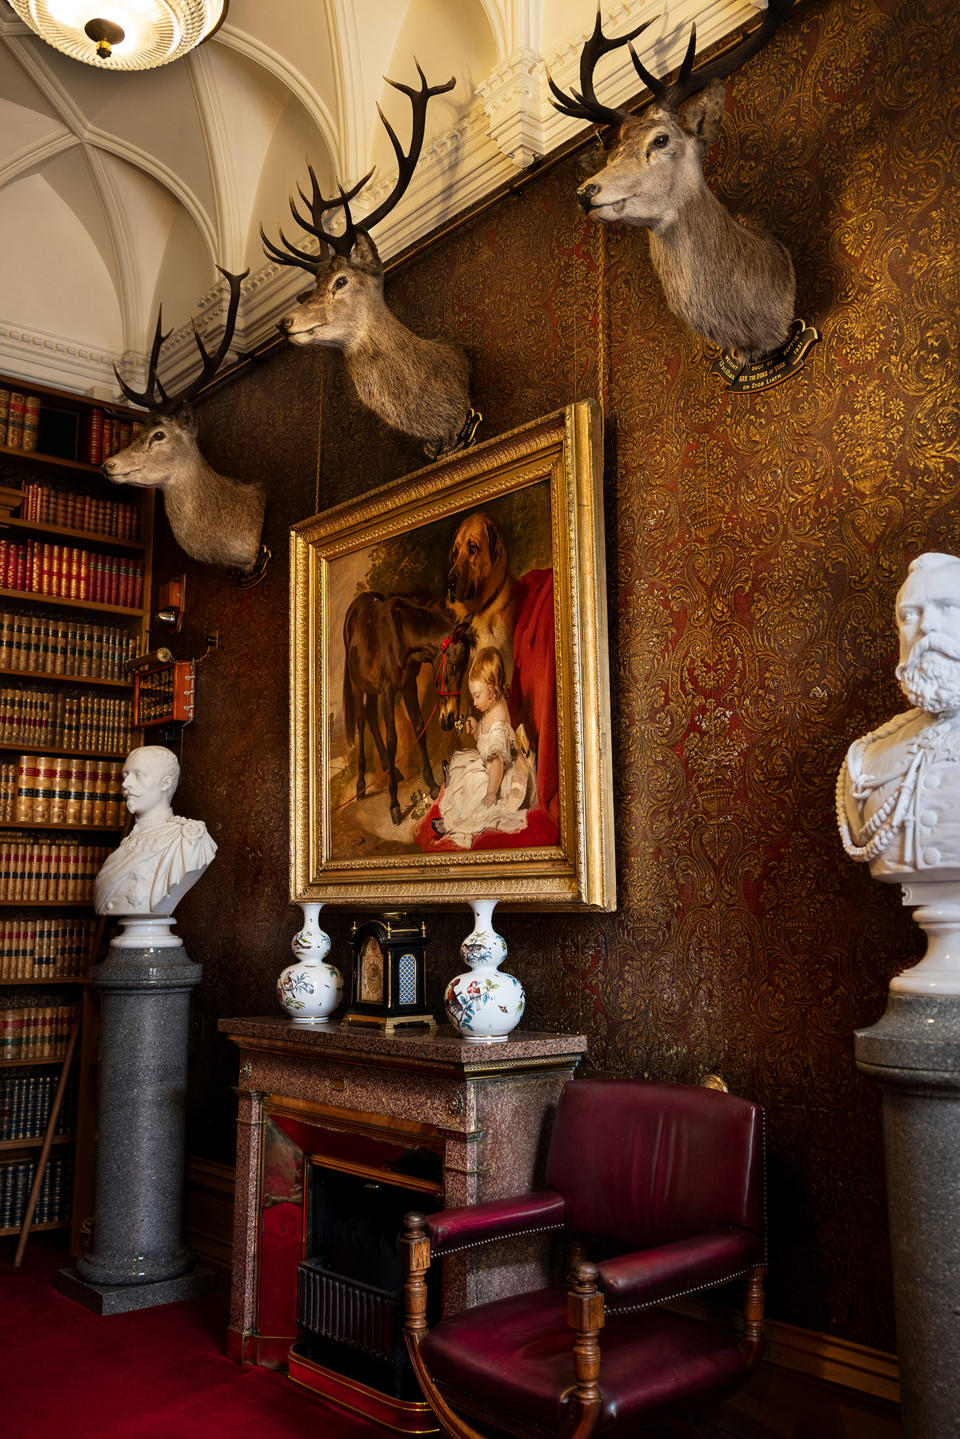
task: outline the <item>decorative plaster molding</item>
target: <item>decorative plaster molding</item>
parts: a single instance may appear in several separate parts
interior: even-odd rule
[[[527,168],[546,153],[546,123],[550,115],[545,110],[545,98],[547,93],[546,66],[542,58],[530,50],[517,50],[491,72],[487,80],[478,85],[477,90],[489,122],[489,134],[503,155],[520,168]]]
[[[51,333],[30,330],[0,322],[0,371],[28,383],[32,381],[107,400],[116,397],[117,389],[112,367],[121,359],[117,354],[95,350],[78,342]]]

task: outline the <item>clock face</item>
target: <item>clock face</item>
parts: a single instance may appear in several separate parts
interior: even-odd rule
[[[384,956],[382,948],[376,938],[371,936],[364,943],[360,958],[360,978],[358,999],[362,1002],[382,1003],[384,987]]]

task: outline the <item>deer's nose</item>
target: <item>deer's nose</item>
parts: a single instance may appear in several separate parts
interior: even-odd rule
[[[284,316],[277,322],[277,328],[284,334],[288,334],[291,330],[293,321],[291,316]]]
[[[592,207],[592,197],[598,193],[600,186],[594,183],[587,183],[579,188],[577,192],[577,198],[579,203],[585,212],[589,212]]]

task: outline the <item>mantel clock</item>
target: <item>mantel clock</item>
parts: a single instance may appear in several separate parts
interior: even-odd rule
[[[428,1027],[431,1032],[438,1028],[436,1021],[426,1009],[425,988],[425,956],[428,940],[425,922],[406,914],[390,913],[379,919],[351,925],[351,936],[354,958],[351,1001],[342,1023],[375,1026],[389,1033],[405,1027]]]

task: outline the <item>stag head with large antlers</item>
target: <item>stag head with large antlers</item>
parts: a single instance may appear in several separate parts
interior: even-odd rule
[[[413,114],[411,140],[406,152],[379,106],[378,110],[398,160],[399,174],[391,193],[357,225],[349,206],[372,177],[372,169],[349,189],[328,200],[323,196],[312,166],[308,166],[312,190],[309,198],[297,187],[310,216],[304,215],[291,194],[290,209],[299,226],[322,243],[320,255],[312,254],[291,243],[280,230],[281,247],[260,231],[267,255],[282,264],[300,267],[316,277],[316,288],[279,322],[280,331],[294,344],[340,349],[361,402],[394,429],[421,439],[433,454],[465,442],[471,432],[468,360],[460,347],[419,337],[400,323],[386,305],[383,293],[383,269],[370,231],[394,209],[410,183],[423,143],[426,108],[431,97],[451,90],[456,80],[431,88],[418,63],[419,90],[390,79],[389,84],[409,97]],[[324,227],[324,216],[331,211],[342,213],[345,224],[341,232]]]
[[[157,368],[162,343],[169,337],[162,332],[162,308],[158,313],[145,390],[136,391],[116,373],[123,392],[133,403],[151,410],[145,429],[133,443],[104,462],[103,471],[114,483],[161,489],[170,526],[179,546],[196,561],[240,571],[239,583],[248,585],[260,577],[269,555],[260,542],[265,506],[264,490],[260,483],[242,483],[216,472],[205,460],[197,445],[197,419],[190,402],[210,383],[226,356],[234,335],[241,283],[249,271],[236,276],[217,267],[229,284],[230,296],[224,332],[214,354],[208,352],[194,324],[195,340],[202,359],[201,373],[176,395],[169,395],[160,381]]]
[[[746,39],[713,62],[695,69],[696,27],[692,26],[688,48],[676,79],[670,85],[652,75],[640,62],[632,43],[653,20],[614,40],[603,34],[599,9],[594,30],[580,56],[580,89],[567,95],[550,80],[555,107],[568,115],[618,127],[618,136],[604,168],[577,192],[585,213],[602,222],[617,221],[649,229],[650,254],[671,311],[705,339],[752,362],[786,342],[794,315],[795,278],[791,258],[784,246],[768,233],[739,225],[708,189],[702,171],[702,159],[716,138],[724,110],[725,79],[766,43],[792,8],[795,0],[770,0],[765,19]],[[641,114],[605,107],[594,94],[594,71],[601,57],[625,45],[652,98]]]

